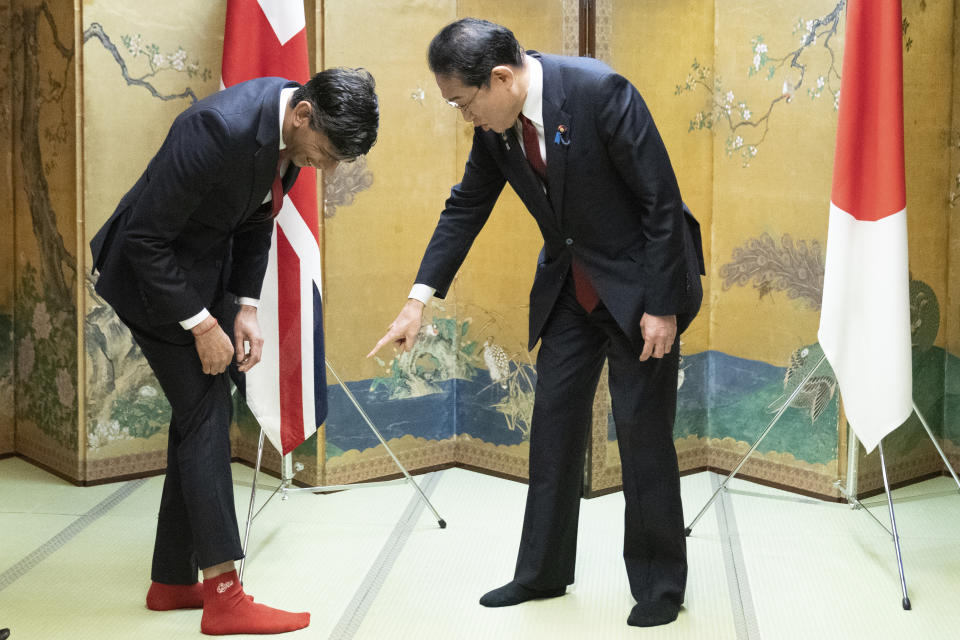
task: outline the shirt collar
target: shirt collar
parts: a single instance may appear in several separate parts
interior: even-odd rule
[[[282,152],[286,147],[282,133],[285,113],[289,106],[292,95],[296,90],[296,87],[286,87],[280,91],[279,106],[279,123],[280,129],[279,144],[279,148]]]
[[[543,75],[542,66],[539,60],[534,57],[529,55],[525,55],[525,62],[528,66],[529,80],[529,84],[525,101],[522,108],[521,113],[534,123],[543,128]]]

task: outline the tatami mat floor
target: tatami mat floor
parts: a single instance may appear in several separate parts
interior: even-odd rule
[[[704,639],[960,638],[960,496],[951,478],[937,478],[894,492],[912,611],[901,609],[899,579],[891,538],[866,514],[841,505],[820,502],[735,479],[687,539],[690,570],[686,603],[676,624],[652,629],[629,628],[624,624],[632,604],[621,560],[622,496],[614,494],[582,502],[577,580],[564,597],[501,609],[485,609],[476,603],[481,594],[512,577],[526,486],[455,468],[416,478],[448,526],[442,530],[408,485],[399,484],[323,495],[302,493],[271,501],[254,524],[244,583],[258,601],[313,614],[310,627],[281,637],[345,639]],[[199,611],[149,612],[144,605],[161,477],[87,488],[75,487],[17,458],[0,459],[0,628],[11,628],[10,640],[142,640],[199,637]],[[681,479],[688,522],[705,503],[722,478],[703,472]],[[241,523],[245,519],[252,470],[235,464],[235,488]],[[872,512],[886,524],[886,503],[882,496],[866,501]]]

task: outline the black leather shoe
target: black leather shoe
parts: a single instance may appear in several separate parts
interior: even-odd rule
[[[518,583],[512,581],[503,586],[487,593],[478,601],[482,605],[488,607],[499,607],[516,605],[529,600],[557,597],[565,594],[565,586],[554,589],[542,590],[537,590],[522,586]]]
[[[662,625],[672,622],[677,618],[679,612],[680,606],[668,601],[653,601],[649,602],[638,603],[634,606],[629,615],[627,622],[629,626],[648,627]]]

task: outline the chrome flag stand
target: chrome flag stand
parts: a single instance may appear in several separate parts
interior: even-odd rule
[[[433,514],[442,530],[446,527],[446,522],[440,516],[420,487],[390,448],[380,432],[331,365],[327,359],[325,364],[351,402],[385,449],[403,475],[403,478],[383,481],[366,482],[351,484],[295,488],[291,488],[295,471],[303,470],[299,462],[294,470],[291,453],[282,456],[281,482],[254,514],[257,479],[261,465],[265,436],[261,428],[243,542],[243,557],[240,561],[238,576],[242,583],[244,568],[252,522],[260,513],[277,493],[281,493],[281,499],[285,501],[290,493],[303,492],[316,493],[354,489],[378,487],[407,482],[415,488],[420,500]]]
[[[879,519],[864,506],[856,496],[857,459],[856,448],[857,440],[851,429],[849,437],[847,486],[843,491],[845,498],[856,509],[862,509],[868,514],[893,538],[901,586],[903,609],[910,610],[911,606],[907,592],[900,545],[891,493],[882,445],[882,441],[878,445],[883,479],[892,531],[885,526]],[[731,480],[740,470],[762,441],[768,434],[804,386],[826,359],[824,354],[797,386],[749,450],[716,490],[694,519],[685,529],[685,535],[689,537],[693,528]],[[960,490],[960,480],[936,439],[926,420],[914,402],[913,408],[943,461]]]

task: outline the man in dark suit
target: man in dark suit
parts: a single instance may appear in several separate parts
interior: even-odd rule
[[[317,74],[304,87],[281,78],[261,78],[238,84],[198,102],[176,118],[163,144],[142,175],[91,242],[93,265],[100,273],[95,288],[130,329],[156,375],[172,408],[165,480],[159,515],[147,607],[154,610],[203,607],[201,630],[208,634],[278,633],[308,626],[309,613],[291,613],[256,604],[243,592],[233,564],[243,556],[234,507],[229,435],[232,407],[226,370],[234,359],[239,372],[246,372],[260,360],[262,340],[257,318],[257,304],[267,264],[275,215],[302,166],[332,171],[340,161],[364,155],[376,140],[378,107],[373,78],[364,70],[332,69]],[[235,306],[231,340],[229,319]],[[204,578],[202,586],[197,582],[198,567]]]
[[[605,356],[609,363],[610,390],[622,461],[625,514],[624,558],[635,604],[627,624],[646,627],[674,621],[683,602],[687,569],[677,460],[673,442],[678,366],[678,337],[700,309],[703,264],[698,225],[684,205],[666,150],[641,96],[627,80],[599,61],[524,52],[508,29],[485,21],[464,19],[447,26],[432,41],[427,58],[443,97],[477,127],[462,182],[454,186],[426,252],[407,303],[372,353],[391,341],[408,350],[416,339],[426,302],[433,294],[443,297],[507,181],[539,224],[544,240],[530,297],[530,349],[539,341],[535,403],[530,434],[529,490],[514,581],[483,595],[482,606],[511,606],[530,599],[560,596],[573,581],[581,481],[593,399]]]

